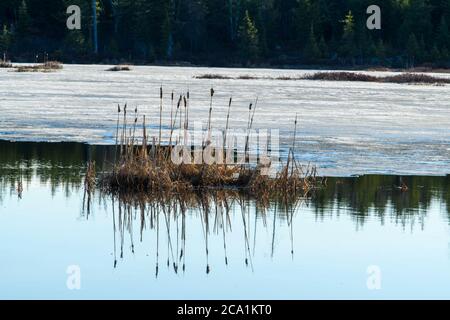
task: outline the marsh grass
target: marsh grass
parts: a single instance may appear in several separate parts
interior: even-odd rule
[[[122,71],[129,71],[133,70],[127,65],[116,65],[118,66],[114,66],[110,68],[106,69],[106,71],[117,71],[115,72]]]
[[[433,84],[446,84],[450,83],[450,79],[436,77],[419,73],[404,73],[396,75],[386,76],[374,76],[366,74],[361,73],[345,72],[320,72],[311,75],[305,76],[304,79],[309,80],[337,81],[350,81],[373,82],[396,83],[400,84],[405,83]]]
[[[162,89],[160,87],[160,113],[158,139],[152,136],[150,145],[146,127],[145,116],[142,123],[142,136],[138,139],[135,134],[138,123],[138,113],[136,108],[131,129],[127,127],[126,105],[124,106],[122,124],[120,114],[122,110],[118,107],[116,130],[116,149],[118,153],[111,171],[105,173],[99,178],[98,183],[102,191],[113,194],[141,194],[158,197],[177,196],[198,192],[206,192],[219,189],[235,190],[265,202],[282,199],[283,201],[290,202],[298,198],[305,197],[322,184],[322,179],[318,178],[316,168],[310,165],[306,166],[300,165],[295,158],[295,138],[293,145],[290,149],[286,163],[274,174],[268,175],[271,163],[251,165],[248,161],[248,137],[253,124],[256,111],[257,100],[249,106],[244,162],[228,164],[186,163],[176,164],[172,161],[171,154],[174,148],[173,133],[176,124],[183,116],[180,111],[184,101],[184,125],[180,120],[180,124],[185,130],[189,127],[188,108],[188,97],[181,95],[178,100],[175,112],[173,112],[173,97],[171,101],[171,112],[170,135],[168,145],[163,145],[161,139],[162,118],[161,113],[163,108]],[[213,110],[214,89],[210,89],[210,103],[208,115],[207,138],[202,144],[203,150],[208,147],[212,128],[211,117]],[[228,114],[224,130],[229,130],[232,98],[228,104]],[[223,152],[225,156],[230,150],[223,148],[213,152]],[[296,117],[294,126],[298,126]]]
[[[212,79],[257,80],[272,80],[289,81],[308,80],[331,81],[348,81],[371,82],[387,83],[408,84],[450,84],[450,79],[432,76],[421,73],[402,73],[397,75],[383,76],[375,76],[363,73],[353,72],[317,72],[312,74],[299,76],[289,76],[285,75],[274,77],[264,76],[240,75],[235,77],[216,74],[207,74],[195,76],[196,79]]]
[[[13,66],[11,62],[10,61],[0,60],[0,68],[12,68]]]
[[[64,67],[63,66],[60,62],[56,61],[47,61],[41,64],[29,65],[16,67],[16,72],[51,72],[62,69]]]

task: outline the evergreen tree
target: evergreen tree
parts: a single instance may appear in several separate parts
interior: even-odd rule
[[[408,38],[408,39],[406,47],[406,51],[408,59],[408,66],[406,67],[414,67],[415,62],[415,58],[417,57],[419,50],[419,45],[417,41],[417,39],[414,33],[411,33]]]
[[[254,62],[258,57],[259,51],[259,47],[258,32],[252,20],[249,15],[247,10],[243,19],[239,29],[239,44],[241,56],[244,61],[249,62]]]
[[[323,36],[321,36],[318,46],[320,54],[320,58],[325,59],[329,56],[328,47],[325,40]]]
[[[317,43],[315,34],[314,33],[314,29],[312,25],[311,25],[309,37],[306,45],[304,51],[304,55],[307,61],[312,61],[310,62],[316,61],[321,57],[321,53],[319,47]]]
[[[354,17],[351,11],[349,11],[342,22],[344,25],[343,30],[341,51],[341,56],[349,58],[354,58],[356,54],[355,35],[355,26]]]
[[[382,39],[379,39],[375,49],[375,56],[378,58],[382,60],[385,59],[386,55],[386,49]]]
[[[28,8],[27,4],[25,0],[22,0],[22,1],[18,10],[18,17],[17,28],[16,30],[18,38],[22,39],[28,36],[29,36],[30,21],[30,17],[28,13]]]
[[[448,26],[446,20],[444,16],[442,16],[439,26],[437,30],[436,40],[435,43],[440,49],[449,48],[450,40],[450,38]]]
[[[3,27],[3,29],[0,35],[0,53],[1,57],[0,58],[3,59],[3,53],[7,52],[9,50],[11,39],[11,35],[6,26],[5,24]]]
[[[378,0],[377,4],[382,8],[382,30],[369,32],[365,27],[367,16],[365,10],[371,1],[340,0],[106,0],[0,0],[0,33],[2,48],[7,42],[11,57],[30,58],[37,53],[62,51],[62,57],[74,61],[79,56],[87,61],[91,60],[93,27],[92,2],[97,6],[99,51],[100,57],[150,61],[154,59],[185,59],[203,63],[232,63],[239,54],[246,62],[283,56],[296,58],[303,55],[308,61],[341,58],[341,62],[363,63],[374,57],[387,62],[398,56],[408,57],[408,64],[417,64],[425,61],[438,62],[449,58],[450,42],[450,0]],[[76,32],[65,29],[66,9],[71,4],[80,6],[82,17],[82,30]],[[1,30],[3,26],[7,27],[5,33]]]

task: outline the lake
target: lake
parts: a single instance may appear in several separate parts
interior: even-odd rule
[[[450,299],[450,93],[447,86],[376,83],[267,79],[283,76],[299,76],[316,71],[132,66],[131,72],[108,72],[105,65],[65,65],[61,71],[46,73],[18,73],[0,68],[0,234],[0,298],[47,299],[420,299]],[[162,138],[167,142],[170,134],[171,95],[189,95],[189,118],[205,127],[210,107],[210,89],[214,88],[210,126],[220,130],[224,128],[229,98],[232,97],[230,128],[246,132],[250,103],[256,110],[253,129],[279,130],[281,158],[285,160],[293,141],[296,115],[298,119],[294,152],[299,163],[316,165],[319,175],[328,177],[326,185],[308,197],[290,205],[274,202],[263,203],[233,190],[215,190],[191,193],[186,201],[157,202],[141,196],[110,195],[96,188],[95,193],[85,193],[84,183],[87,161],[95,161],[98,175],[111,169],[117,128],[117,105],[128,104],[128,124],[133,122],[135,107],[140,124],[145,115],[148,137],[158,136],[159,127],[160,85],[163,89]],[[203,74],[216,74],[232,77],[251,75],[260,79],[196,79]],[[393,73],[366,72],[372,75],[384,75]]]
[[[128,104],[131,123],[134,108],[138,106],[139,124],[146,114],[149,134],[157,137],[159,125],[159,87],[163,86],[163,137],[168,140],[172,90],[176,96],[190,92],[190,120],[206,122],[209,110],[211,86],[215,91],[211,121],[213,128],[224,129],[229,98],[233,97],[230,119],[230,128],[245,129],[247,125],[248,106],[258,98],[258,102],[253,127],[257,129],[279,129],[282,154],[292,143],[295,117],[298,113],[297,158],[302,163],[310,162],[316,164],[321,175],[343,176],[371,174],[424,175],[444,175],[450,173],[450,92],[446,86],[356,82],[259,80],[194,79],[199,75],[212,73],[230,76],[250,75],[261,77],[296,76],[316,71],[261,69],[238,69],[134,66],[130,72],[108,72],[109,65],[65,65],[61,71],[46,73],[20,73],[0,68],[0,138],[21,141],[85,142],[93,144],[113,144],[115,139],[117,104]],[[373,75],[384,75],[392,73],[367,72]],[[448,74],[434,74],[440,77],[448,77]]]
[[[245,197],[230,199],[225,210],[224,199],[218,192],[209,201],[209,210],[194,203],[183,210],[166,211],[154,204],[115,198],[96,191],[87,203],[83,185],[86,162],[95,159],[98,172],[110,168],[112,150],[111,146],[74,143],[12,142],[0,141],[0,272],[0,299],[43,299],[261,299],[385,299],[450,298],[450,176],[425,176],[367,175],[356,177],[329,177],[325,187],[295,206],[286,208],[273,203],[262,209],[256,201]],[[79,289],[70,285],[74,269],[79,276]],[[15,134],[28,137],[24,129],[19,126]],[[398,187],[403,181],[409,189],[403,192]]]

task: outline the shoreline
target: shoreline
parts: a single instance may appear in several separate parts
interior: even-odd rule
[[[0,136],[0,144],[8,144],[21,145],[22,148],[30,147],[39,148],[61,148],[61,150],[68,150],[79,145],[87,154],[89,153],[95,159],[97,155],[99,160],[104,160],[105,151],[110,156],[114,150],[115,146],[114,144],[103,144],[72,141],[43,141],[21,140],[16,140],[6,139]],[[385,172],[369,172],[361,174],[358,174],[322,175],[318,166],[318,171],[317,178],[353,178],[376,176],[399,177],[450,177],[450,172],[438,174],[420,174],[422,173],[414,174],[410,173],[406,174],[401,174]]]
[[[262,70],[266,69],[277,70],[294,70],[317,71],[332,71],[380,72],[409,73],[450,73],[450,68],[432,67],[424,65],[411,68],[398,68],[373,65],[360,65],[356,66],[324,64],[313,65],[305,64],[259,64],[251,65],[227,64],[198,64],[185,61],[146,63],[142,63],[138,61],[109,61],[104,61],[77,62],[75,61],[70,62],[60,61],[63,65],[88,65],[111,66],[115,66],[162,67],[176,67],[199,68],[212,68],[235,69],[247,69]],[[9,67],[3,67],[6,69],[15,67],[15,65],[26,65],[39,64],[43,62],[7,61],[13,65]]]

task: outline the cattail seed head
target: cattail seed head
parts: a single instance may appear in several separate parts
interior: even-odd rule
[[[214,93],[214,89],[212,88],[211,87],[210,92],[211,97],[213,97]]]
[[[160,90],[160,99],[164,98],[163,97],[163,90],[161,85]]]
[[[252,103],[250,103],[249,105],[249,109],[251,112],[252,108]]]
[[[118,103],[118,113],[122,112],[121,111],[120,105]]]

